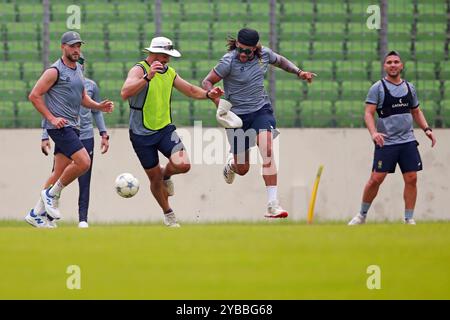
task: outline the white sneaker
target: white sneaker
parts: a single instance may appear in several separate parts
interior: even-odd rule
[[[58,227],[56,221],[57,220],[49,220],[47,217],[47,228],[56,228]]]
[[[175,216],[174,212],[172,212],[164,214],[164,224],[169,227],[180,227],[180,226],[177,221]]]
[[[39,228],[47,228],[47,219],[45,211],[43,214],[37,215],[34,213],[34,209],[30,209],[32,210],[24,217],[25,221],[34,227]]]
[[[173,196],[174,194],[174,184],[173,182],[170,178],[166,180],[163,180],[164,185],[168,194],[168,196]]]
[[[61,218],[61,214],[58,207],[59,205],[59,196],[50,196],[48,193],[49,189],[45,189],[41,191],[41,197],[44,203],[45,209],[48,215],[57,220]]]
[[[416,223],[414,219],[413,218],[407,219],[405,217],[404,222],[404,224],[411,225],[416,225]]]
[[[366,220],[366,217],[358,213],[355,217],[354,216],[348,224],[349,226],[356,225],[365,224]]]
[[[231,166],[231,162],[232,162],[234,158],[233,154],[230,153],[227,158],[225,166],[223,170],[223,175],[226,183],[228,184],[232,184],[235,178],[235,173],[232,169]]]
[[[279,204],[278,199],[268,203],[267,213],[265,215],[266,218],[287,218],[288,216],[288,212],[282,208]]]
[[[79,221],[78,228],[89,228],[89,226],[87,222],[85,221],[81,221],[80,223]]]

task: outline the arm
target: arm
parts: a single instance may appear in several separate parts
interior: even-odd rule
[[[51,144],[49,138],[48,133],[46,129],[43,129],[41,137],[41,150],[43,154],[47,156],[49,153],[51,149]]]
[[[312,82],[314,77],[317,76],[315,73],[304,71],[299,68],[292,62],[283,56],[278,54],[274,53],[276,57],[276,61],[272,64],[279,68],[287,72],[291,73],[296,74],[298,78],[308,81],[308,84]]]
[[[100,148],[101,146],[101,153],[103,154],[107,152],[109,148],[109,136],[107,133],[107,129],[104,120],[103,113],[99,112],[93,112],[93,117],[100,134],[102,138]]]
[[[163,69],[163,65],[158,61],[154,61],[151,65],[148,75],[144,79],[144,70],[141,66],[136,65],[130,70],[127,77],[121,90],[121,96],[123,100],[126,100],[132,96],[136,95],[139,92],[148,84],[154,76],[157,71]]]
[[[90,109],[94,109],[109,113],[113,111],[114,107],[114,105],[112,101],[108,100],[104,100],[99,103],[93,100],[87,93],[85,89],[83,90],[82,105],[85,107]]]
[[[59,117],[55,117],[48,109],[46,105],[43,97],[58,79],[58,73],[57,69],[53,68],[49,68],[44,72],[36,83],[29,95],[29,99],[37,110],[42,114],[42,116],[54,126],[59,129],[63,127],[67,124],[67,120],[63,118]]]
[[[381,147],[384,145],[384,137],[387,135],[380,133],[378,133],[376,127],[375,123],[375,119],[376,105],[372,104],[366,103],[365,112],[364,118],[366,126],[374,142]]]
[[[215,100],[219,98],[223,94],[223,90],[218,87],[214,87],[211,89],[205,90],[197,86],[191,84],[177,75],[174,81],[174,87],[185,95],[192,98],[197,99],[208,99]]]
[[[212,69],[205,78],[202,82],[202,85],[203,89],[207,90],[211,90],[215,84],[221,81],[223,79],[213,70],[215,69]],[[217,107],[220,99],[218,98],[216,99],[212,99],[214,103],[215,103]]]
[[[423,113],[419,107],[415,107],[417,108],[411,109],[411,113],[414,120],[420,128],[424,131],[426,135],[432,142],[432,146],[433,148],[436,143],[436,139],[432,130],[429,126],[427,122]]]

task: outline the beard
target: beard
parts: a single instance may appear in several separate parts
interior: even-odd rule
[[[72,62],[77,62],[79,58],[79,54],[66,54],[66,58]],[[74,57],[77,56],[77,58]]]

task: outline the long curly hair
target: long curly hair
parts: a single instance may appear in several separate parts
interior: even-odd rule
[[[236,39],[232,37],[228,37],[227,41],[227,45],[228,51],[232,51],[236,49],[237,48],[236,44],[237,40]],[[255,56],[259,59],[261,59],[262,55],[261,53],[262,51],[262,46],[260,42],[258,42],[256,46],[256,50],[254,52]]]

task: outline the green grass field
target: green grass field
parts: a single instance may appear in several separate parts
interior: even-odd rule
[[[376,224],[352,227],[341,224],[321,224],[309,226],[303,224],[285,223],[184,225],[179,229],[170,229],[157,225],[125,225],[95,226],[89,229],[79,229],[74,226],[66,225],[54,230],[35,229],[18,222],[0,222],[0,299],[266,299],[270,300],[285,299],[450,299],[450,223],[423,223],[416,226],[407,226],[399,224]],[[65,284],[70,275],[66,273],[68,265],[78,265],[81,270],[81,290],[68,290]],[[381,289],[369,290],[365,284],[369,276],[366,269],[371,265],[378,265],[381,270]]]

